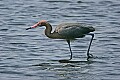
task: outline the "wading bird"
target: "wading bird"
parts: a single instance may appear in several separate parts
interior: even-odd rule
[[[88,47],[87,54],[87,60],[92,57],[93,57],[93,55],[89,53],[90,48],[92,41],[94,37],[94,34],[90,33],[91,32],[95,31],[95,29],[94,28],[90,26],[86,26],[82,24],[78,23],[63,23],[58,25],[53,33],[51,33],[52,29],[52,27],[46,20],[42,20],[40,21],[31,27],[27,28],[26,30],[30,29],[35,28],[38,26],[41,26],[39,27],[44,26],[46,27],[45,31],[45,35],[50,38],[55,39],[65,39],[67,42],[69,46],[70,52],[71,53],[69,61],[70,60],[72,59],[72,52],[70,44],[70,40],[72,40],[76,38],[82,38],[86,35],[91,35],[92,37],[90,41],[90,43]]]

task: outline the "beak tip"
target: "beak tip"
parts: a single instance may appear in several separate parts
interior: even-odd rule
[[[32,28],[30,27],[28,28],[25,29],[28,30]]]

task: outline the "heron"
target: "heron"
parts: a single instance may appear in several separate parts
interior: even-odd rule
[[[46,27],[45,31],[45,35],[49,38],[54,39],[65,39],[67,42],[69,46],[70,54],[70,58],[67,60],[71,60],[73,55],[70,44],[71,42],[70,41],[75,39],[78,38],[82,38],[86,36],[84,35],[91,35],[92,36],[88,47],[87,54],[87,60],[90,60],[88,59],[93,57],[93,55],[89,53],[92,41],[93,41],[94,35],[93,33],[89,33],[95,31],[95,30],[96,29],[91,26],[84,25],[80,23],[62,23],[58,25],[57,26],[54,31],[53,33],[52,31],[52,27],[50,23],[48,21],[44,20],[40,20],[39,22],[32,26],[28,28],[25,29],[27,30],[32,29],[37,27],[40,26],[38,27],[45,26]]]

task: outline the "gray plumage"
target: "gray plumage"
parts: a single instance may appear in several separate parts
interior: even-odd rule
[[[90,32],[96,31],[95,30],[92,26],[88,26],[84,24],[76,23],[61,23],[63,24],[59,24],[56,28],[54,32],[56,32],[61,35],[66,37],[67,38],[79,38],[83,37]]]

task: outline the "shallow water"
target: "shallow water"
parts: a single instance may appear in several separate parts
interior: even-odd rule
[[[62,1],[56,0],[4,0],[0,0],[0,56],[0,80],[119,80],[120,78],[120,53],[119,55],[120,49],[120,43],[119,45],[120,37],[120,29],[119,31],[120,23],[120,0],[86,0],[82,1],[76,0],[60,0]],[[65,59],[69,59],[69,51],[68,46],[65,40],[55,40],[47,38],[44,34],[44,28],[38,28],[27,31],[25,29],[31,26],[37,22],[42,19],[46,20],[52,24],[54,29],[57,24],[64,22],[78,22],[87,24],[92,26],[96,29],[95,33],[95,37],[92,44],[91,48],[90,53],[94,55],[94,58],[90,59],[90,61],[86,61],[86,52],[91,36],[86,36],[85,38],[74,40],[71,44],[73,52],[73,60],[81,61],[78,63],[61,63],[57,60]]]

